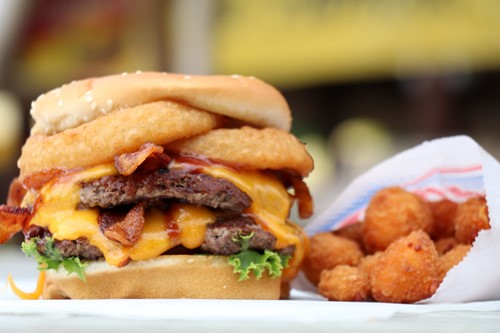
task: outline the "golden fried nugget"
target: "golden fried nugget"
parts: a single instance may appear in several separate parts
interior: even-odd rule
[[[437,239],[454,236],[454,221],[458,207],[457,203],[447,199],[442,200],[433,202],[428,202],[429,207],[433,218],[431,231],[430,234],[431,238]]]
[[[484,197],[473,197],[460,204],[459,203],[455,219],[455,237],[460,243],[467,244],[472,244],[479,232],[481,230],[490,228],[487,205]]]
[[[356,223],[348,225],[339,229],[335,230],[333,233],[338,236],[353,240],[354,241],[358,243],[363,250],[364,244],[363,246],[362,226],[362,222],[356,222]]]
[[[440,282],[438,274],[438,255],[433,243],[429,236],[424,231],[419,230],[399,239],[392,243],[378,259],[371,272],[370,281],[372,295],[375,300],[383,302],[400,303],[412,303],[429,297],[434,294]]]
[[[372,198],[365,212],[365,219],[363,225],[363,237],[365,248],[368,253],[385,250],[392,242],[401,237],[407,235],[413,231],[421,229],[429,232],[432,225],[432,216],[428,205],[418,196],[398,187],[390,187],[378,191]]]
[[[439,258],[439,275],[441,280],[444,278],[449,270],[460,262],[467,254],[470,250],[471,246],[472,245],[460,244],[449,251]]]
[[[442,238],[436,241],[435,242],[435,246],[439,256],[443,255],[454,248],[454,247],[458,245],[460,243],[453,237],[445,237],[447,238]]]
[[[318,284],[321,271],[325,269],[331,269],[338,265],[342,264],[356,266],[364,255],[358,244],[352,240],[337,236],[330,232],[322,232],[324,233],[319,233],[310,238],[310,247],[309,254],[305,259],[303,265],[303,270],[307,278],[316,285]]]
[[[318,292],[323,296],[333,301],[363,301],[368,299],[370,292],[370,288],[368,276],[365,274],[357,267],[345,265],[339,265],[330,270],[323,270],[320,276],[320,281],[318,285]]]
[[[359,265],[358,266],[362,272],[363,272],[368,276],[370,276],[373,268],[376,264],[378,259],[379,259],[383,252],[382,251],[378,251],[378,252],[366,256],[362,258]]]

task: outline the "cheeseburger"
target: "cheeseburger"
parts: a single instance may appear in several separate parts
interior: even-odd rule
[[[303,179],[312,171],[313,163],[303,144],[290,134],[291,114],[285,99],[275,88],[255,78],[238,76],[190,76],[150,72],[140,72],[75,81],[42,95],[31,106],[34,124],[17,163],[21,173],[11,184],[7,205],[0,206],[0,243],[4,243],[19,231],[24,233],[23,251],[38,261],[43,287],[42,298],[209,298],[276,299],[286,296],[289,283],[295,276],[307,251],[307,239],[300,227],[289,221],[290,208],[297,201],[299,216],[304,219],[312,215],[312,201]]]

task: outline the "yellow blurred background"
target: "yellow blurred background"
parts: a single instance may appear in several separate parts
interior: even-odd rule
[[[31,125],[29,115],[30,103],[41,93],[75,79],[123,72],[153,70],[194,74],[239,74],[256,76],[277,86],[287,98],[294,115],[293,132],[306,142],[316,161],[316,169],[308,180],[316,201],[317,211],[322,209],[348,181],[379,161],[419,142],[441,136],[460,134],[469,134],[495,156],[500,157],[498,126],[500,121],[500,0],[494,0],[377,0],[155,0],[143,1],[121,0],[0,0],[0,200],[4,202],[10,180],[17,174],[16,161]]]

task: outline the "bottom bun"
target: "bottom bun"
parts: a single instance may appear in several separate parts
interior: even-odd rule
[[[119,268],[109,265],[104,261],[91,262],[86,268],[85,273],[87,282],[80,280],[75,274],[68,276],[64,270],[56,271],[52,270],[47,271],[42,299],[99,299],[122,298],[186,298],[209,299],[280,299],[281,279],[273,279],[265,275],[259,280],[252,278],[238,283],[238,275],[232,272],[232,268],[228,263],[227,257],[210,255],[164,255],[157,258],[141,261],[130,262],[126,267]]]

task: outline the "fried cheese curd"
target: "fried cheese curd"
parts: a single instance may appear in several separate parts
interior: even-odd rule
[[[465,244],[459,244],[449,251],[443,255],[439,257],[439,276],[441,280],[445,277],[449,270],[455,266],[460,263],[470,250],[471,245]]]
[[[460,244],[456,239],[455,237],[444,237],[446,238],[441,238],[435,241],[435,246],[438,253],[441,257],[443,255],[454,248],[458,245]]]
[[[311,252],[303,268],[306,275],[317,287],[320,294],[329,300],[342,301],[354,301],[371,300],[396,303],[413,303],[432,296],[451,268],[459,264],[470,250],[472,243],[480,230],[490,228],[487,205],[484,197],[479,195],[460,203],[445,199],[434,201],[427,201],[401,188],[392,187],[381,190],[374,195],[365,212],[365,219],[329,233],[322,233],[311,237]],[[366,251],[359,258],[359,251]]]
[[[392,242],[401,237],[409,234],[410,232],[421,229],[426,231],[430,231],[432,224],[432,214],[426,202],[418,196],[399,187],[388,187],[377,192],[370,201],[366,210],[362,231],[364,244],[367,252],[372,253],[385,250]]]
[[[318,285],[318,292],[325,297],[333,301],[364,301],[368,299],[370,292],[369,276],[363,272],[362,268],[345,265],[339,265],[330,270],[322,270],[320,277],[320,281]]]
[[[318,292],[329,300],[334,301],[366,301],[371,299],[370,275],[373,268],[376,264],[383,252],[380,251],[373,254],[367,255],[362,258],[357,266],[342,265],[338,265],[331,269],[326,269],[321,272],[320,279],[318,285]]]
[[[432,239],[439,239],[449,237],[453,237],[455,232],[455,218],[458,207],[458,204],[448,199],[444,199],[436,201],[427,202],[431,212],[433,221],[431,230],[430,234]]]
[[[472,197],[458,205],[454,223],[455,231],[455,237],[457,241],[463,244],[472,244],[480,230],[490,229],[488,210],[485,197]]]
[[[330,232],[322,232],[324,233],[319,233],[310,238],[309,247],[309,254],[304,261],[302,268],[306,276],[313,284],[317,285],[320,280],[320,275],[323,270],[327,269],[331,269],[339,265],[347,265],[354,266],[358,265],[364,254],[357,243],[352,240],[335,235]]]
[[[361,260],[358,266],[361,270],[363,272],[368,276],[370,276],[373,269],[377,263],[378,259],[379,259],[383,252],[381,251],[375,252],[377,253],[367,255],[361,259]]]
[[[356,242],[361,248],[364,252],[363,236],[363,232],[362,230],[363,226],[361,222],[355,222],[357,223],[350,224],[342,228],[333,231],[333,234],[338,236],[352,240]]]
[[[381,302],[400,303],[413,303],[432,296],[437,289],[440,283],[438,272],[439,262],[438,255],[434,245],[428,234],[421,230],[412,232],[408,235],[397,240],[390,245],[378,259],[376,264],[373,268],[370,277],[371,292],[374,299]]]

